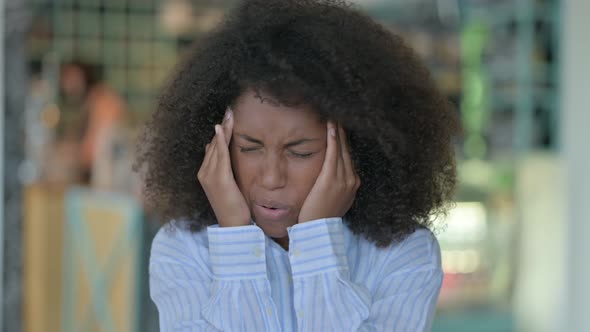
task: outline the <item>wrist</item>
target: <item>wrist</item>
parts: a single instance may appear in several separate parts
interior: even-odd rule
[[[305,215],[301,217],[301,215],[298,219],[298,223],[305,223],[322,219],[337,218],[342,218],[339,216],[337,216],[334,214],[330,216],[330,214],[325,214],[320,214],[305,216]]]
[[[234,218],[228,218],[218,219],[218,224],[222,227],[237,227],[251,225],[251,219],[249,215],[248,217]]]
[[[208,243],[209,247],[209,255],[211,266],[211,270],[215,279],[235,280],[252,279],[261,279],[266,278],[265,241],[265,236],[262,230],[258,226],[250,225],[239,227],[218,227],[219,225],[207,226]]]

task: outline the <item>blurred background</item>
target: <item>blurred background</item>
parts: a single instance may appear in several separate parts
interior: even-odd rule
[[[187,46],[198,40],[217,24],[235,0],[0,0],[0,34],[5,39],[0,50],[0,165],[3,175],[0,191],[0,263],[0,331],[157,331],[158,315],[148,295],[147,264],[150,244],[159,224],[143,211],[136,175],[130,171],[139,127],[154,109],[156,95]],[[460,183],[454,208],[436,229],[441,245],[445,276],[433,332],[590,331],[590,241],[590,180],[586,171],[590,168],[590,0],[356,0],[357,6],[406,39],[426,61],[441,89],[460,111],[466,135],[457,144]]]

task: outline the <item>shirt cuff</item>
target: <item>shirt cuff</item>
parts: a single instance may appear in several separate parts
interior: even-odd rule
[[[264,232],[257,226],[253,225],[233,227],[220,227],[217,225],[207,227],[207,231],[209,246],[209,255],[214,279],[231,280],[258,279],[267,277],[265,253],[266,242]]]
[[[324,273],[329,271],[348,270],[348,265],[345,252],[344,226],[341,218],[325,218],[294,225],[288,229],[289,237],[289,257],[294,278]]]

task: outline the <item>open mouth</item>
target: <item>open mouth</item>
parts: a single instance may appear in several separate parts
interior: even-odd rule
[[[255,211],[258,216],[264,219],[279,221],[277,220],[283,220],[283,219],[288,216],[290,210],[288,206],[284,204],[276,202],[270,201],[265,201],[261,202],[255,202]]]
[[[277,209],[288,210],[289,206],[280,202],[272,200],[254,200],[255,204],[268,209]]]

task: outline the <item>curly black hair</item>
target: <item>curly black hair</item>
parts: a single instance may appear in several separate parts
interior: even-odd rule
[[[160,96],[157,109],[148,122],[141,137],[135,169],[144,169],[144,197],[149,208],[165,220],[187,220],[195,232],[215,222],[215,217],[204,192],[196,177],[204,156],[205,146],[212,138],[214,124],[220,123],[226,109],[247,89],[264,92],[285,105],[304,103],[313,107],[322,118],[337,121],[346,129],[354,162],[362,183],[352,207],[343,218],[353,233],[362,235],[379,246],[386,246],[395,241],[401,240],[418,228],[432,226],[433,218],[447,211],[456,183],[456,167],[452,140],[461,131],[455,108],[438,90],[426,67],[402,39],[342,0],[245,0],[228,13],[220,25],[186,54]]]

